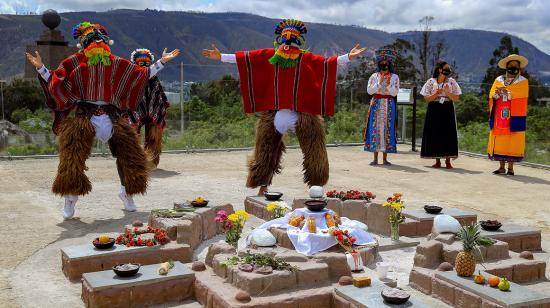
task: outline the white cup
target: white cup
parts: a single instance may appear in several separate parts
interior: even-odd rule
[[[385,279],[387,278],[387,274],[389,270],[390,264],[386,262],[377,262],[376,264],[376,268],[378,276],[380,280]]]

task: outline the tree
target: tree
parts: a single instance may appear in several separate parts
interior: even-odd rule
[[[429,57],[430,59],[430,54],[432,49],[430,44],[431,30],[431,25],[434,19],[434,16],[426,16],[419,20],[421,28],[421,36],[420,41],[418,44],[419,60],[421,68],[421,80],[428,80],[430,77],[428,65]]]
[[[12,122],[11,116],[14,111],[22,108],[26,108],[33,112],[41,108],[45,107],[45,99],[40,87],[36,82],[22,79],[14,79],[8,86],[4,88],[5,112],[6,118]]]

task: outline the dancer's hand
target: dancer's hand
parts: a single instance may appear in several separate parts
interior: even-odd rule
[[[41,57],[38,51],[35,51],[35,56],[31,55],[30,53],[26,52],[26,57],[31,64],[37,69],[38,69],[42,68],[43,64]]]
[[[351,50],[348,54],[349,59],[351,60],[355,58],[363,53],[367,50],[368,50],[368,47],[360,47],[359,43],[358,45],[357,43]]]
[[[214,60],[220,61],[221,59],[221,54],[218,48],[213,44],[211,45],[212,49],[203,49],[202,54],[205,57]]]
[[[180,51],[179,49],[176,49],[171,52],[167,53],[167,48],[165,48],[163,52],[162,57],[160,61],[164,64],[165,64],[170,61],[177,57],[179,55]]]

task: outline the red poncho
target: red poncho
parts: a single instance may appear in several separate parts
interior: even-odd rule
[[[272,110],[290,109],[299,112],[304,112],[326,116],[332,116],[334,112],[334,99],[336,88],[337,66],[337,57],[325,57],[308,52],[303,53],[300,57],[297,65],[293,68],[280,68],[267,62],[274,54],[275,50],[271,48],[258,50],[237,52],[236,56],[240,79],[241,94],[243,99],[245,113],[249,113]]]

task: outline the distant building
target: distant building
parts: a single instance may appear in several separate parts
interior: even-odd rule
[[[550,97],[544,97],[536,99],[537,102],[539,106],[549,107],[550,109]]]

